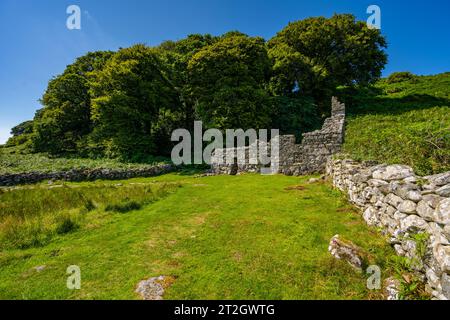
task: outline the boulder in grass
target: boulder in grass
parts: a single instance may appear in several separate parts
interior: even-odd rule
[[[158,277],[154,277],[147,280],[144,280],[139,283],[137,287],[136,292],[141,296],[143,300],[163,300],[163,296],[165,291],[168,287],[172,285],[176,278],[169,276],[160,276]]]
[[[331,240],[328,249],[332,256],[340,260],[344,260],[348,262],[351,266],[360,271],[362,271],[363,263],[363,257],[362,250],[351,242],[340,239],[339,235],[335,235]]]

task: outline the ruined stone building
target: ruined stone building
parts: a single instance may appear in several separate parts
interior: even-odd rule
[[[330,156],[339,152],[343,143],[344,138],[345,112],[345,105],[333,97],[332,100],[332,112],[331,117],[326,119],[321,130],[316,131],[303,134],[302,144],[296,144],[296,139],[294,135],[284,135],[279,137],[279,156],[272,159],[272,168],[278,168],[278,173],[289,175],[303,175],[324,172],[326,163]],[[258,172],[265,166],[259,163],[259,155],[250,153],[250,147],[243,148],[233,148],[217,150],[213,155],[211,163],[212,171],[217,174],[233,174],[245,172]],[[264,148],[270,149],[270,145],[268,146],[261,142],[257,141],[253,143],[258,145],[259,149]],[[236,158],[235,163],[226,163],[227,158]],[[237,156],[245,154],[245,157]]]

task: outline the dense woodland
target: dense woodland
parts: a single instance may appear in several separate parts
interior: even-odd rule
[[[177,128],[192,128],[194,120],[202,120],[205,128],[278,128],[283,133],[300,134],[320,126],[322,118],[329,113],[329,100],[339,87],[364,87],[378,80],[387,61],[385,50],[387,42],[379,30],[368,28],[365,22],[356,21],[353,15],[336,15],[331,18],[311,18],[291,23],[269,41],[234,31],[218,36],[196,34],[177,41],[167,41],[154,48],[139,44],[113,52],[109,51],[91,52],[79,58],[59,75],[51,79],[41,99],[42,108],[37,111],[33,120],[20,124],[12,130],[13,137],[8,141],[7,146],[19,146],[28,152],[43,152],[53,155],[73,155],[92,158],[105,157],[143,162],[147,156],[168,155],[173,146],[170,140],[172,131]]]

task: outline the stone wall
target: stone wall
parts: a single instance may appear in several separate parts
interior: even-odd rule
[[[450,299],[450,172],[424,177],[417,177],[410,167],[398,165],[376,165],[370,162],[359,163],[351,160],[330,159],[327,164],[326,173],[336,187],[348,194],[350,201],[362,210],[364,219],[368,224],[382,229],[391,239],[391,243],[399,255],[415,259],[421,261],[417,270],[422,276],[426,283],[427,290],[437,299]],[[417,241],[412,235],[425,232],[429,234],[429,238],[425,255],[418,257],[416,250]]]
[[[11,186],[23,184],[31,184],[47,180],[79,181],[88,181],[100,179],[109,180],[119,180],[140,177],[149,177],[164,174],[176,170],[175,166],[168,164],[145,168],[135,169],[112,170],[114,169],[75,169],[67,171],[43,173],[41,172],[35,172],[12,174],[0,175],[0,186]]]
[[[302,144],[296,144],[295,136],[291,135],[279,136],[279,157],[274,157],[273,164],[278,164],[279,169],[279,173],[290,175],[300,175],[318,173],[324,172],[326,163],[329,157],[339,152],[344,140],[345,105],[339,102],[334,96],[332,99],[332,113],[331,117],[326,119],[321,130],[303,134]],[[237,164],[227,164],[225,160],[228,155],[232,158],[238,154],[238,148],[216,150],[212,158],[212,171],[217,174],[229,174],[237,170],[237,173],[246,172],[258,172],[263,166],[259,164],[258,155],[253,155],[249,154],[250,147],[244,148],[245,157],[237,158]],[[270,145],[262,144],[262,148],[267,148],[270,152]],[[260,145],[259,140],[254,143]]]

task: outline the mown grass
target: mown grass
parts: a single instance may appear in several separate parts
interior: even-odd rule
[[[366,289],[366,275],[359,273],[346,263],[332,258],[327,250],[331,237],[338,234],[360,246],[369,254],[369,264],[378,264],[382,269],[384,278],[391,274],[386,262],[394,253],[383,237],[368,227],[340,193],[323,183],[308,184],[305,177],[245,175],[236,177],[220,176],[198,178],[180,174],[170,174],[152,179],[137,179],[121,182],[122,186],[113,186],[118,182],[70,183],[66,188],[47,190],[38,187],[31,194],[20,189],[0,196],[12,207],[22,199],[26,208],[33,204],[25,198],[30,197],[36,199],[38,209],[32,209],[29,213],[17,206],[16,212],[1,216],[47,216],[45,205],[61,213],[74,207],[83,208],[88,197],[95,204],[100,198],[121,203],[130,188],[143,184],[138,196],[128,196],[130,200],[142,199],[143,191],[150,184],[153,195],[155,186],[180,186],[149,204],[142,204],[141,208],[128,213],[110,212],[99,206],[84,213],[85,219],[76,230],[54,237],[44,245],[21,249],[4,247],[0,254],[0,298],[25,299],[139,299],[134,291],[138,281],[163,274],[177,279],[165,294],[165,299],[376,299],[381,297],[380,292]],[[66,289],[66,267],[77,264],[81,269],[81,290]],[[52,203],[53,192],[75,193],[60,202],[74,203],[61,208]]]
[[[417,174],[422,175],[444,172],[450,170],[450,73],[433,76],[414,76],[413,78],[391,83],[388,78],[378,82],[373,88],[360,90],[356,92],[343,92],[343,99],[348,103],[348,114],[344,149],[349,156],[359,160],[376,160],[380,162],[405,164],[414,168]]]
[[[170,160],[160,157],[149,158],[148,163],[134,163],[124,162],[114,159],[99,159],[75,158],[58,158],[50,157],[45,154],[33,154],[26,152],[21,153],[17,147],[2,147],[0,150],[0,174],[22,173],[29,172],[51,172],[66,171],[74,169],[101,169],[105,168],[110,169],[120,169],[124,170],[129,169],[137,169],[146,168],[156,165],[154,164],[168,163]]]

